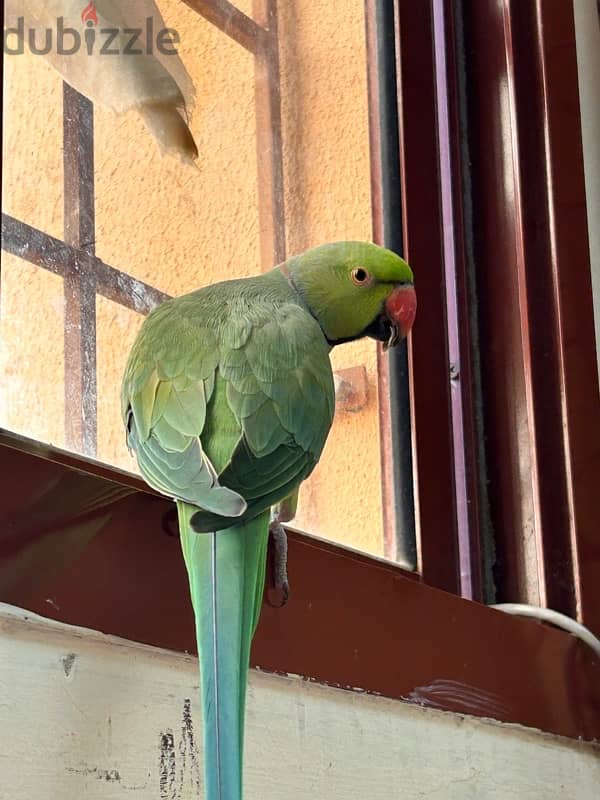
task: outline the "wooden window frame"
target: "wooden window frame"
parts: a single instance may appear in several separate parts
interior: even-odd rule
[[[418,574],[290,530],[289,567],[294,599],[283,611],[266,602],[252,652],[253,665],[438,708],[514,722],[576,738],[600,739],[600,662],[587,646],[561,631],[501,614],[472,599],[522,601],[534,597],[600,631],[600,555],[593,535],[600,518],[594,495],[600,461],[600,427],[581,139],[573,11],[563,0],[505,1],[489,0],[393,0],[398,82],[400,176],[404,249],[418,276],[419,318],[408,347]],[[167,522],[173,505],[125,473],[8,433],[1,433],[0,458],[5,473],[0,548],[1,599],[63,621],[178,650],[195,650],[183,563]],[[375,239],[387,240],[393,212],[381,128],[371,130]],[[371,118],[381,99],[381,50],[376,50],[376,22],[391,9],[386,0],[366,0]],[[403,365],[387,365],[381,356],[382,430],[388,437],[395,404],[385,405],[386,389]],[[186,3],[229,25],[238,18],[224,0]],[[43,514],[43,487],[61,490],[70,502]],[[90,486],[113,495],[114,503],[96,511],[85,502]],[[534,565],[526,561],[522,544],[529,523],[535,543]],[[94,531],[84,549],[73,548],[73,533]],[[75,245],[56,242],[54,246],[86,248],[81,229]]]

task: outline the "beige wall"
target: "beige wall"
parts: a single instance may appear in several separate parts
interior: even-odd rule
[[[201,800],[201,728],[196,659],[35,618],[26,620],[26,613],[0,605],[0,693],[2,703],[0,800],[122,800]],[[354,692],[331,689],[298,679],[252,672],[250,678],[247,715],[245,778],[247,800],[416,800],[421,797],[442,800],[594,800],[600,783],[600,750],[591,746],[521,728],[427,709]],[[185,725],[184,708],[191,699],[191,720]]]
[[[146,129],[134,113],[118,118],[98,109],[95,116],[97,254],[108,263],[173,295],[228,277],[249,275],[271,265],[260,264],[259,246],[253,57],[177,0],[159,2],[167,23],[181,31],[181,55],[197,86],[197,104],[190,122],[200,149],[198,170],[161,157]],[[279,3],[287,247],[290,254],[324,241],[346,238],[367,239],[371,237],[364,17],[363,0],[293,0]],[[3,257],[0,371],[0,424],[32,436],[64,446],[62,319],[62,280],[13,258]],[[375,346],[366,342],[340,348],[332,357],[336,368],[365,365],[369,383],[368,403],[361,411],[338,413],[322,463],[302,491],[298,525],[376,554],[382,554],[382,539]],[[5,211],[57,237],[63,238],[61,81],[39,57],[26,56],[6,58],[6,126],[3,201]],[[98,297],[98,425],[100,458],[130,470],[135,466],[126,451],[119,418],[118,387],[128,349],[142,320],[137,314]],[[250,1],[240,6],[249,12]]]

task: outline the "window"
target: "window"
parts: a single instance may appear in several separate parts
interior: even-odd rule
[[[100,515],[86,504],[91,490],[140,485],[113,465],[125,466],[115,391],[124,358],[142,316],[160,298],[224,276],[210,273],[213,245],[222,270],[257,271],[319,240],[369,235],[403,250],[418,276],[419,316],[406,353],[388,362],[369,343],[340,349],[334,366],[360,399],[366,372],[368,404],[341,410],[323,464],[305,491],[301,526],[418,568],[411,574],[391,564],[291,532],[290,575],[295,600],[282,612],[266,607],[253,651],[253,664],[589,739],[600,736],[598,662],[582,644],[553,629],[499,615],[482,605],[493,600],[539,603],[578,618],[598,634],[600,623],[597,490],[600,458],[600,428],[572,5],[558,2],[369,0],[365,3],[259,4],[236,11],[223,0],[160,4],[166,18],[195,44],[187,62],[201,93],[192,123],[201,133],[199,174],[156,157],[145,131],[134,117],[115,120],[94,108],[94,148],[91,144],[91,107],[35,61],[28,77],[7,79],[5,155],[28,165],[5,178],[2,301],[4,352],[20,354],[4,361],[4,420],[11,429],[104,460],[100,466],[2,434],[7,477],[0,548],[0,598],[53,616],[163,646],[190,650],[193,640],[179,552],[160,527],[170,503],[142,491],[121,499]],[[66,516],[43,517],[44,486],[57,486],[75,501]],[[250,47],[257,24],[270,31],[259,35],[279,52],[278,82],[273,52],[259,64]],[[29,341],[20,328],[33,309],[45,308]],[[363,468],[358,499],[347,442]],[[77,196],[68,181],[92,170],[94,177]],[[63,176],[61,93],[68,108]],[[48,203],[37,203],[40,174],[48,176]],[[90,270],[74,271],[73,247]],[[76,211],[94,198],[95,218]],[[24,119],[39,134],[32,148]],[[78,148],[69,147],[75,119]],[[30,528],[19,527],[25,507]]]
[[[8,169],[4,179],[3,383],[5,387],[0,420],[5,427],[129,471],[137,467],[126,449],[120,416],[119,387],[127,353],[144,316],[160,301],[212,282],[265,270],[292,254],[327,240],[372,238],[367,71],[364,6],[360,0],[324,8],[303,7],[301,13],[286,4],[255,3],[253,16],[228,4],[166,0],[161,5],[167,25],[180,32],[182,58],[197,87],[197,100],[191,123],[201,151],[197,170],[157,155],[155,144],[136,114],[120,117],[96,107],[63,82],[39,55],[7,56],[6,147]],[[383,529],[377,351],[371,340],[337,349],[332,355],[338,383],[338,414],[323,457],[313,477],[303,486],[297,526],[377,555],[394,555],[393,542]],[[32,305],[36,310],[36,325],[25,329]]]

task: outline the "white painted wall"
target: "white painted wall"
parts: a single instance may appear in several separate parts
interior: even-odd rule
[[[598,367],[600,377],[600,21],[598,14],[596,0],[574,0],[575,21],[582,128],[586,193],[591,256]]]
[[[43,620],[0,605],[0,799],[5,800],[194,800],[201,797],[201,736],[195,659]],[[600,757],[593,747],[526,730],[411,706],[404,703],[323,687],[300,680],[252,672],[249,691],[246,770],[246,800],[382,800],[426,798],[473,800],[586,800],[599,797]],[[185,710],[191,697],[191,716]]]

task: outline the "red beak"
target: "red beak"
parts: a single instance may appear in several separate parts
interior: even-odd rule
[[[386,315],[391,323],[396,335],[392,334],[389,344],[391,346],[408,335],[413,325],[415,319],[417,306],[417,300],[415,291],[412,286],[397,286],[389,296],[385,303],[385,309]]]

